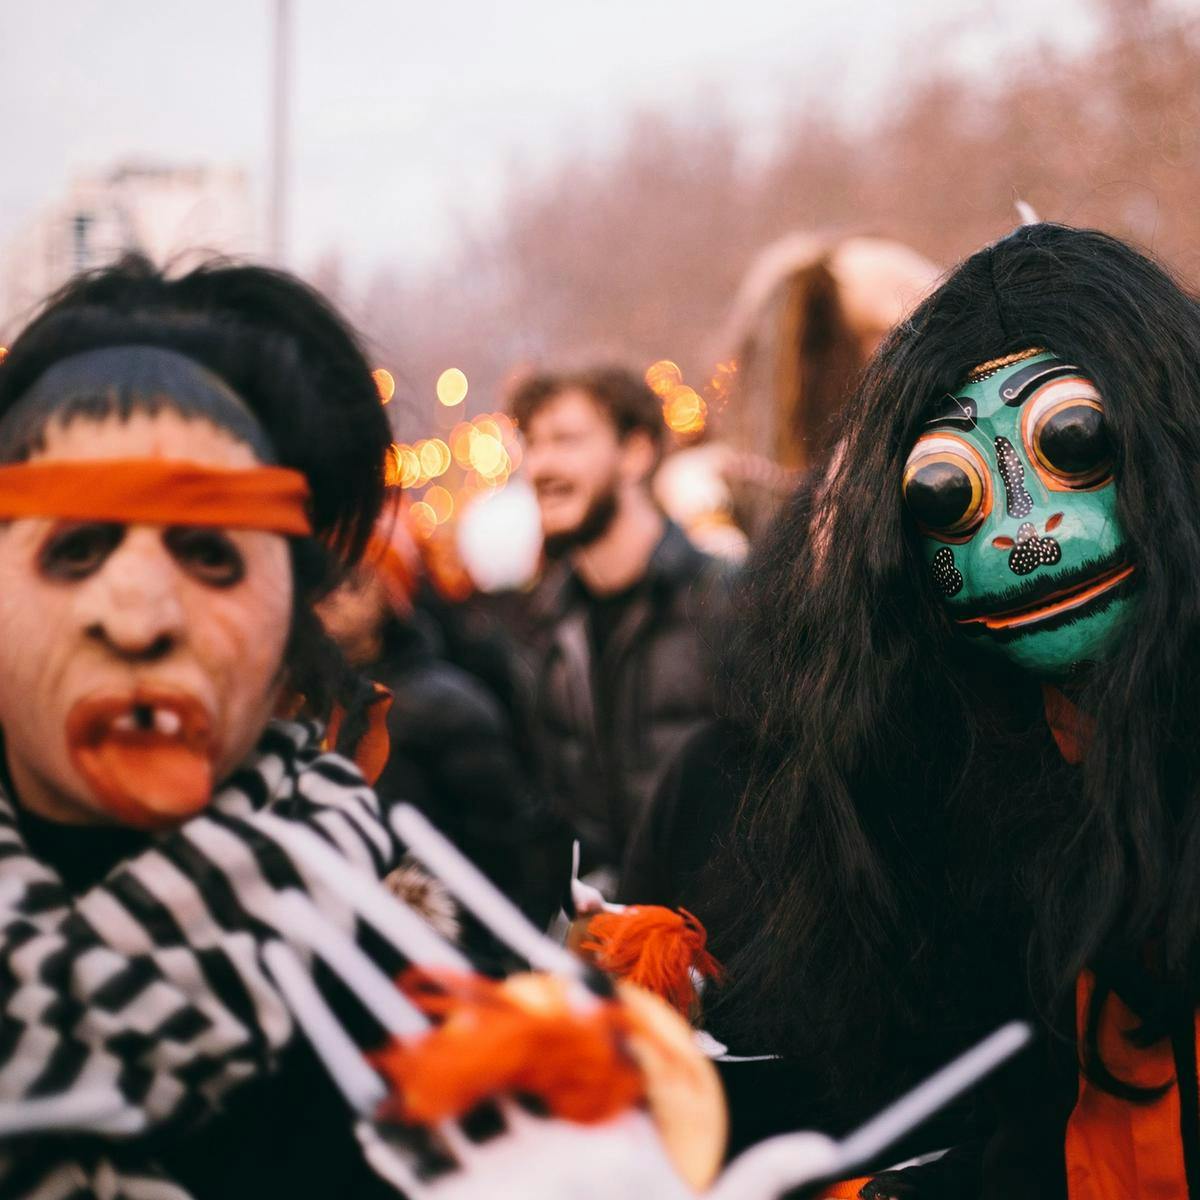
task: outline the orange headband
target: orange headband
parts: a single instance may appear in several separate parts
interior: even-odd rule
[[[312,533],[307,508],[310,491],[304,474],[295,470],[268,466],[245,469],[222,469],[180,460],[123,459],[119,460],[51,460],[0,466],[0,518],[45,517],[132,524],[209,526],[260,530],[282,534],[303,535]]]

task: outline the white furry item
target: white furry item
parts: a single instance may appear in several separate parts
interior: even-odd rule
[[[457,941],[462,931],[458,908],[450,893],[440,881],[429,874],[409,856],[383,879],[384,886],[394,895],[425,919],[434,930],[449,940]]]

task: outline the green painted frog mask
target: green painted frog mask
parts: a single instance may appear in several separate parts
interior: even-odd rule
[[[933,583],[957,627],[1044,680],[1061,680],[1105,655],[1131,605],[1134,572],[1117,518],[1112,450],[1106,427],[1103,399],[1084,372],[1049,352],[1034,349],[977,367],[964,387],[935,407],[907,459],[903,474],[903,499],[919,528]]]

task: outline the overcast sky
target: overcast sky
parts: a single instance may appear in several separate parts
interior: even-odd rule
[[[1088,0],[576,0],[425,0],[294,0],[294,88],[290,265],[305,270],[328,249],[340,248],[356,276],[383,262],[420,265],[451,245],[462,220],[485,222],[511,170],[543,168],[572,143],[601,148],[639,106],[672,112],[716,102],[743,122],[749,139],[807,91],[830,92],[854,112],[887,103],[887,80],[920,64],[932,40],[951,40],[958,58],[979,68],[1004,48],[1027,41],[1087,42],[1095,29]],[[0,0],[0,101],[4,154],[0,175],[0,249],[23,219],[61,194],[72,174],[129,159],[244,166],[262,196],[265,184],[273,0]]]

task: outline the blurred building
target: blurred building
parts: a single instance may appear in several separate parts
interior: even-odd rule
[[[77,271],[103,265],[128,250],[141,250],[158,263],[183,269],[215,254],[256,255],[262,246],[245,172],[237,168],[125,163],[103,172],[76,176],[63,197],[34,214],[5,247],[0,264],[0,331],[14,332],[38,301]]]

